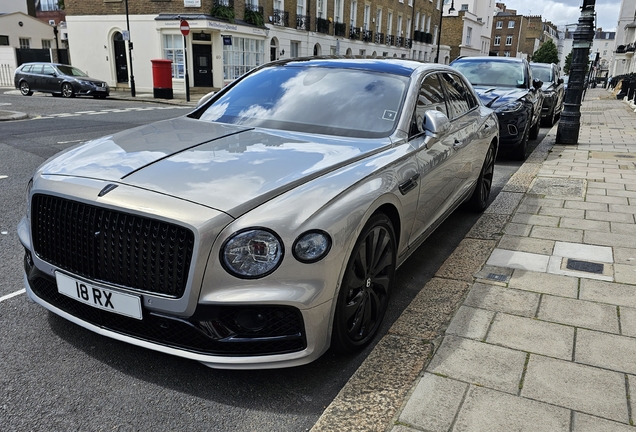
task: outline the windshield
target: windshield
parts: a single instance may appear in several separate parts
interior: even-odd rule
[[[86,77],[89,76],[82,71],[74,67],[70,66],[57,66],[58,69],[62,74],[70,76],[82,77]]]
[[[524,70],[523,63],[519,62],[511,62],[491,61],[487,60],[481,61],[458,61],[453,63],[452,66],[464,74],[467,79],[474,85],[514,87],[525,87]]]
[[[544,82],[545,83],[549,83],[552,81],[551,72],[551,67],[547,67],[535,66],[531,65],[532,75],[533,73],[533,78],[538,79]]]
[[[395,128],[408,82],[408,77],[359,70],[316,67],[277,66],[263,69],[243,79],[206,109],[199,118],[205,121],[315,133],[369,138],[389,136]]]

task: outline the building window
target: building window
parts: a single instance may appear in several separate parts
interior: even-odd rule
[[[304,11],[305,4],[304,0],[297,0],[297,15],[301,16],[305,16]]]
[[[326,1],[322,0],[317,0],[316,5],[317,3],[317,17],[319,18],[323,18],[326,14]]]
[[[40,1],[35,3],[37,4],[36,9],[38,11],[55,11],[60,10],[58,4],[58,0],[38,0]]]
[[[408,4],[411,8],[413,5],[413,0],[409,0],[408,3]]]
[[[460,11],[468,11],[468,4],[462,4],[460,8]]]
[[[299,57],[300,46],[300,42],[295,41],[291,41],[293,42],[290,42],[290,57],[293,58]]]
[[[508,21],[508,28],[514,28],[515,26],[515,21]]]
[[[495,36],[494,41],[494,46],[500,46],[501,38],[500,36]]]
[[[376,33],[381,33],[382,28],[381,24],[382,20],[382,9],[377,9],[376,20]]]
[[[343,18],[344,12],[343,14],[344,6],[343,0],[336,0],[335,3],[334,8],[335,22],[338,23],[344,23]]]
[[[6,45],[7,47],[9,44],[9,37],[6,35],[0,35],[0,46]]]
[[[263,40],[254,39],[232,36],[232,45],[223,45],[224,80],[233,80],[241,76],[257,66],[262,65],[265,61],[265,44]]]
[[[467,27],[466,38],[466,44],[467,46],[471,46],[472,30],[472,28],[471,27]]]
[[[51,49],[51,40],[47,39],[44,39],[40,42],[42,42],[42,48],[45,49]]]
[[[29,49],[30,47],[30,39],[26,38],[19,38],[19,41],[20,49]]]
[[[183,39],[183,35],[164,35],[164,59],[172,60],[172,78],[184,78],[184,62]]]
[[[510,51],[505,51],[504,54],[505,57],[510,57]]]
[[[356,27],[357,4],[357,2],[356,1],[352,1],[350,7],[350,27],[352,28]]]
[[[507,37],[506,35],[506,43],[505,41],[506,46],[510,46],[512,45],[512,41],[513,37],[512,35],[508,35]]]
[[[501,21],[497,21],[496,24],[496,28],[498,29],[502,29],[503,27],[503,22]]]
[[[398,16],[397,27],[396,36],[400,37],[402,34],[402,16],[400,15]]]
[[[363,21],[364,30],[370,30],[370,7],[372,7],[368,4],[364,6]]]
[[[392,23],[393,13],[391,12],[389,12],[387,18],[387,35],[391,35],[392,33],[392,28],[393,30]]]

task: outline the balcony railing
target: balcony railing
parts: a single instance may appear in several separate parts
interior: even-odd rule
[[[258,12],[263,13],[263,7],[256,4],[254,4],[246,2],[245,6],[245,10],[247,11]]]
[[[316,31],[319,33],[328,34],[329,32],[329,24],[330,24],[328,20],[323,18],[316,18]]]
[[[279,26],[288,27],[289,27],[289,12],[282,10],[274,10],[273,13],[272,20],[272,24]]]
[[[386,38],[386,45],[394,45],[395,43],[395,36],[393,35],[387,35]]]
[[[400,36],[398,36],[397,38],[396,36],[396,41],[395,45],[398,47],[402,47],[404,46],[404,42],[405,38]]]
[[[334,24],[334,35],[344,37],[346,33],[346,24],[337,22],[335,23]]]
[[[360,33],[360,28],[356,27],[351,27],[350,30],[349,34],[349,38],[353,40],[360,40],[361,32]]]
[[[309,31],[310,29],[310,16],[308,15],[297,15],[296,22],[296,29]]]
[[[385,40],[384,39],[385,35],[382,33],[379,32],[375,34],[375,43],[380,44],[384,44]]]
[[[410,48],[408,49],[412,48],[412,39],[408,38],[406,38],[405,43],[405,47]]]
[[[425,33],[424,36],[424,43],[432,43],[433,37],[434,36],[430,33]]]
[[[365,42],[374,42],[373,36],[373,32],[369,30],[363,30],[362,35],[362,40]]]

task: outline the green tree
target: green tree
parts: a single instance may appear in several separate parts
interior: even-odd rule
[[[543,43],[539,49],[535,53],[532,58],[532,62],[545,63],[553,63],[558,64],[559,60],[557,47],[551,39],[549,39],[544,43]]]
[[[570,52],[565,58],[564,62],[563,71],[565,75],[569,75],[571,67],[572,59],[572,52]]]

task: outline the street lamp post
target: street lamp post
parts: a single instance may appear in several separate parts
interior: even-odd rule
[[[444,3],[443,0],[440,6],[440,21],[438,30],[437,45],[437,52],[435,60],[435,63],[439,63],[439,58],[441,39],[443,12]],[[451,6],[449,9],[449,13],[453,12],[455,11],[454,6],[454,0],[451,0]]]
[[[585,71],[594,35],[594,12],[595,0],[584,0],[577,28],[574,33],[573,41],[572,60],[570,70],[568,85],[564,100],[564,107],[558,127],[556,138],[556,143],[563,144],[577,144],[580,130],[580,107],[584,91]]]
[[[130,63],[130,84],[131,96],[134,97],[136,96],[135,85],[132,56],[133,45],[130,36],[129,14],[128,7],[128,0],[125,0],[126,26],[127,24],[128,40],[129,55]]]

